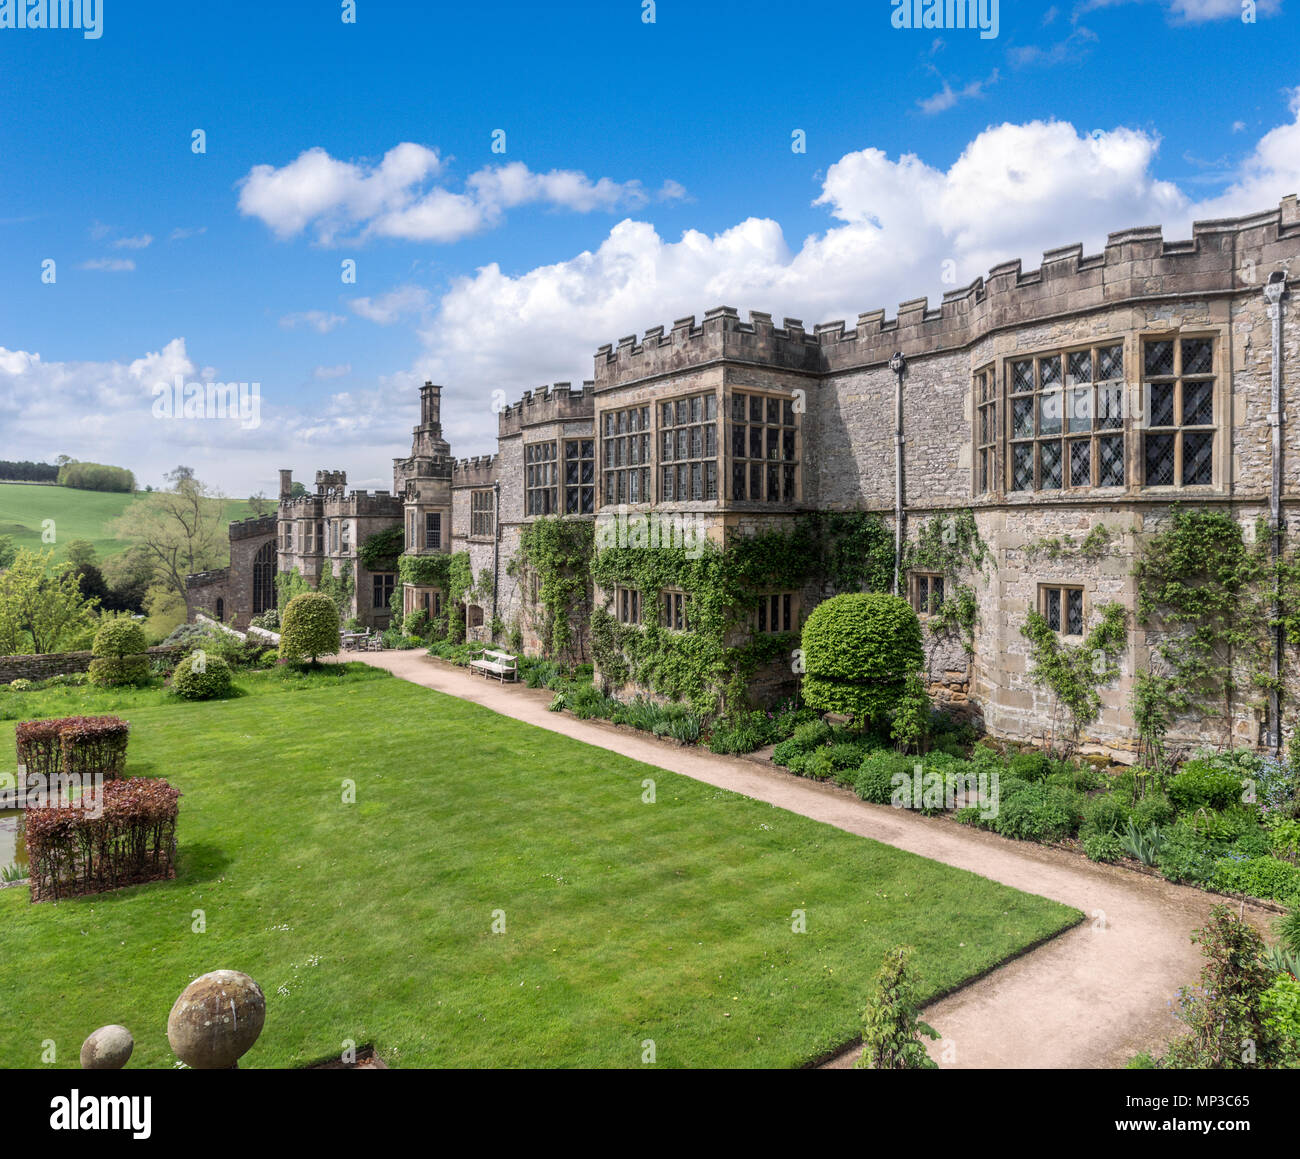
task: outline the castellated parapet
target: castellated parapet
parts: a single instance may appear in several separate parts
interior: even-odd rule
[[[519,434],[523,428],[549,422],[562,421],[589,420],[593,417],[596,384],[589,379],[583,383],[580,391],[574,391],[570,383],[564,382],[542,387],[535,391],[525,391],[519,402],[503,408],[499,415],[498,438]]]
[[[798,319],[775,327],[769,314],[751,311],[745,323],[733,307],[710,309],[697,327],[694,316],[676,320],[667,334],[663,325],[648,329],[639,343],[634,334],[598,348],[594,359],[596,392],[723,359],[817,374],[885,363],[897,349],[911,357],[961,349],[1001,329],[1036,324],[1125,302],[1227,295],[1263,285],[1273,268],[1285,268],[1294,256],[1294,240],[1300,236],[1300,210],[1292,194],[1275,209],[1240,218],[1195,222],[1191,240],[1165,242],[1160,227],[1142,227],[1110,233],[1103,253],[1085,257],[1081,243],[1046,251],[1038,269],[1025,272],[1019,260],[1002,263],[964,288],[945,293],[937,309],[922,297],[901,303],[895,318],[887,318],[883,308],[859,314],[856,326],[847,330],[842,319],[820,324],[809,333]]]
[[[274,513],[261,516],[249,517],[242,520],[230,522],[228,530],[230,540],[234,541],[272,534],[276,531],[277,517]]]
[[[452,470],[452,488],[492,486],[496,481],[497,455],[484,455],[455,461]]]

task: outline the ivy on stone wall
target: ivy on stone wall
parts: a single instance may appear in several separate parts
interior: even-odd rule
[[[508,573],[522,580],[531,575],[537,578],[537,600],[541,613],[540,622],[532,625],[550,654],[570,664],[582,660],[583,627],[590,616],[590,573],[594,539],[593,525],[586,521],[573,521],[553,517],[537,519],[523,529],[517,554],[507,567]]]
[[[1268,551],[1268,526],[1262,520],[1256,525],[1255,543],[1247,544],[1241,525],[1224,510],[1190,510],[1174,506],[1167,526],[1145,540],[1133,572],[1137,580],[1137,619],[1149,628],[1164,680],[1146,689],[1146,698],[1158,697],[1172,713],[1219,717],[1224,744],[1232,744],[1234,703],[1247,686],[1266,688],[1271,684],[1265,668],[1270,654],[1269,629],[1274,578]]]
[[[979,615],[973,587],[960,581],[962,576],[982,577],[986,563],[991,563],[992,558],[987,546],[979,535],[973,512],[969,509],[933,515],[922,524],[916,540],[908,543],[904,549],[902,571],[919,570],[941,573],[945,578],[945,599],[929,620],[932,635],[958,634],[968,655],[974,653],[974,630]]]
[[[1026,557],[1032,560],[1041,556],[1052,561],[1077,558],[1091,561],[1101,558],[1109,551],[1112,539],[1112,531],[1104,524],[1097,524],[1079,541],[1070,536],[1044,538],[1027,545],[1024,550]]]
[[[1048,748],[1055,747],[1058,715],[1062,709],[1069,714],[1071,729],[1070,747],[1077,746],[1083,728],[1095,721],[1101,710],[1100,689],[1119,676],[1118,661],[1127,641],[1127,613],[1121,604],[1111,602],[1100,607],[1100,622],[1092,628],[1081,644],[1072,646],[1064,642],[1040,612],[1031,609],[1021,630],[1031,645],[1029,678],[1052,693],[1052,735]]]
[[[358,557],[362,567],[371,572],[387,572],[396,570],[398,560],[404,549],[404,531],[401,524],[396,524],[391,527],[374,533],[366,538],[361,544],[358,550]]]

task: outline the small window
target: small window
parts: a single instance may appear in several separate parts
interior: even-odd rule
[[[426,550],[441,550],[441,513],[425,513],[425,527],[424,546]]]
[[[639,590],[621,587],[616,587],[615,592],[615,617],[620,623],[636,625],[641,623],[641,599]]]
[[[564,514],[593,514],[595,505],[595,439],[573,439],[565,441],[564,486]]]
[[[471,491],[471,537],[491,537],[494,532],[494,493],[490,488]]]
[[[676,631],[689,631],[690,627],[686,612],[686,597],[683,592],[676,590],[663,590],[662,595],[662,622],[664,627]]]
[[[1049,628],[1063,635],[1078,636],[1083,635],[1084,615],[1084,593],[1082,587],[1059,585],[1040,585],[1040,611],[1046,620]]]
[[[372,610],[381,611],[389,608],[395,585],[395,573],[375,573],[372,578],[373,583],[372,592]]]
[[[759,634],[776,634],[787,633],[795,630],[795,596],[791,593],[768,593],[760,596],[756,614],[755,629]]]
[[[945,598],[945,588],[944,575],[937,573],[913,573],[911,579],[911,604],[919,615],[936,614],[943,603]]]

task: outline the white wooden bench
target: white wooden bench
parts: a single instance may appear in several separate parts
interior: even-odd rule
[[[477,653],[477,658],[470,661],[469,668],[480,673],[487,679],[494,677],[504,684],[508,675],[512,681],[517,680],[517,657],[506,653],[489,649],[482,649]]]

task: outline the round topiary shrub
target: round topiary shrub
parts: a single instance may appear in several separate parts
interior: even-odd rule
[[[335,654],[339,652],[339,615],[333,600],[323,593],[308,592],[297,595],[289,601],[282,618],[280,649],[281,658],[298,663],[308,658],[314,663],[319,656]]]
[[[147,682],[150,676],[149,658],[146,654],[147,640],[140,624],[129,616],[119,616],[105,619],[94,636],[92,651],[95,658],[89,665],[88,678],[91,684],[102,687],[133,685]]]
[[[820,710],[848,714],[861,723],[882,717],[896,706],[909,675],[924,667],[920,620],[905,599],[882,593],[849,593],[826,600],[813,611],[803,629],[802,642],[804,665],[803,694],[806,704]]]
[[[222,658],[197,650],[183,658],[177,665],[172,678],[172,689],[183,698],[191,700],[203,700],[227,696],[233,689],[233,675],[230,666]]]

